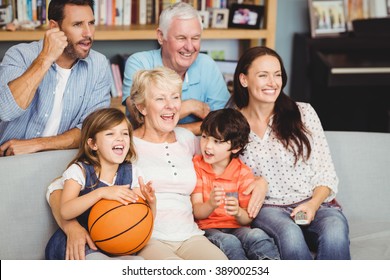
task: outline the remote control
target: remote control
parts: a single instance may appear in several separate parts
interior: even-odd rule
[[[308,220],[307,219],[306,213],[302,211],[301,211],[297,213],[296,214],[294,218],[296,224],[301,225],[305,225],[309,224]]]

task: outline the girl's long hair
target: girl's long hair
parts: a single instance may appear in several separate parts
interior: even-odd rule
[[[282,85],[281,92],[275,103],[273,121],[271,127],[276,137],[285,147],[287,149],[293,152],[295,159],[295,164],[299,158],[305,161],[310,157],[311,151],[311,145],[308,136],[310,136],[310,132],[305,126],[302,121],[301,114],[297,104],[290,97],[285,94],[283,90],[287,82],[287,75],[281,57],[273,50],[264,46],[257,46],[246,51],[239,60],[234,75],[234,91],[228,103],[228,106],[235,106],[240,109],[248,106],[249,102],[249,95],[248,88],[242,86],[239,77],[241,73],[247,75],[252,62],[259,57],[267,55],[277,58],[280,64],[282,75]]]
[[[99,109],[93,112],[84,119],[81,132],[81,139],[79,149],[77,154],[73,160],[69,163],[68,167],[73,164],[78,162],[82,162],[94,166],[95,171],[100,174],[101,166],[98,156],[96,151],[92,150],[88,144],[88,139],[92,139],[95,143],[96,139],[96,134],[102,131],[110,129],[118,125],[124,121],[126,121],[128,127],[130,140],[130,145],[129,150],[125,158],[124,162],[131,163],[136,159],[136,153],[134,145],[132,140],[133,134],[132,127],[125,114],[121,110],[114,108],[105,108],[103,109]]]

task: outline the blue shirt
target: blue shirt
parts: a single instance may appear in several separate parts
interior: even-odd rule
[[[212,111],[223,108],[230,97],[230,94],[228,90],[222,74],[214,60],[206,54],[199,53],[197,58],[189,68],[184,79],[182,89],[182,100],[194,99],[207,103]],[[132,55],[127,59],[124,73],[123,90],[123,103],[130,94],[130,90],[133,82],[132,78],[135,72],[141,69],[152,69],[163,66],[161,54],[161,49],[139,52]],[[181,123],[189,123],[199,121],[199,118],[193,115],[189,115],[178,122]]]
[[[32,101],[28,108],[24,110],[17,105],[8,86],[9,82],[21,76],[33,62],[41,51],[43,46],[43,41],[38,42],[24,43],[13,46],[6,53],[0,66],[0,144],[12,139],[29,139],[41,137],[53,107],[57,73],[56,68],[56,63],[52,65],[42,80]],[[91,50],[87,58],[78,60],[72,68],[65,90],[63,98],[63,110],[58,135],[74,128],[81,128],[82,123],[86,116],[97,109],[103,107],[108,107],[110,103],[110,92],[111,82],[108,62],[105,56],[93,50]]]

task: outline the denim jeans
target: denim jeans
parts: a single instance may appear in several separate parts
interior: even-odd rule
[[[290,212],[286,208],[269,206],[263,206],[259,214],[252,223],[252,227],[260,228],[273,237],[279,249],[281,258],[286,260],[313,259],[311,251],[316,251],[316,259],[329,260],[350,259],[349,238],[349,229],[347,221],[340,208],[336,207],[330,207],[323,204],[318,210],[313,221],[308,226],[300,226],[296,224],[290,216]]]
[[[45,253],[45,259],[48,260],[65,260],[66,254],[66,250],[67,238],[64,232],[60,229],[58,229],[52,236],[46,246]],[[86,245],[85,250],[85,255],[92,253],[97,251],[90,249],[88,245]]]
[[[252,229],[248,227],[242,227],[240,228],[210,229],[205,229],[205,235],[210,241],[221,249],[230,260],[244,260],[279,259],[279,252],[272,238],[270,238],[262,229]]]

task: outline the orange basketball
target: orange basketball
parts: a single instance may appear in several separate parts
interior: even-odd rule
[[[92,239],[100,250],[107,253],[117,255],[124,255],[133,254],[142,249],[151,237],[153,226],[153,214],[148,204],[143,199],[139,198],[137,202],[124,205],[117,201],[102,199],[93,206],[90,212],[88,220],[88,227],[90,235]]]

